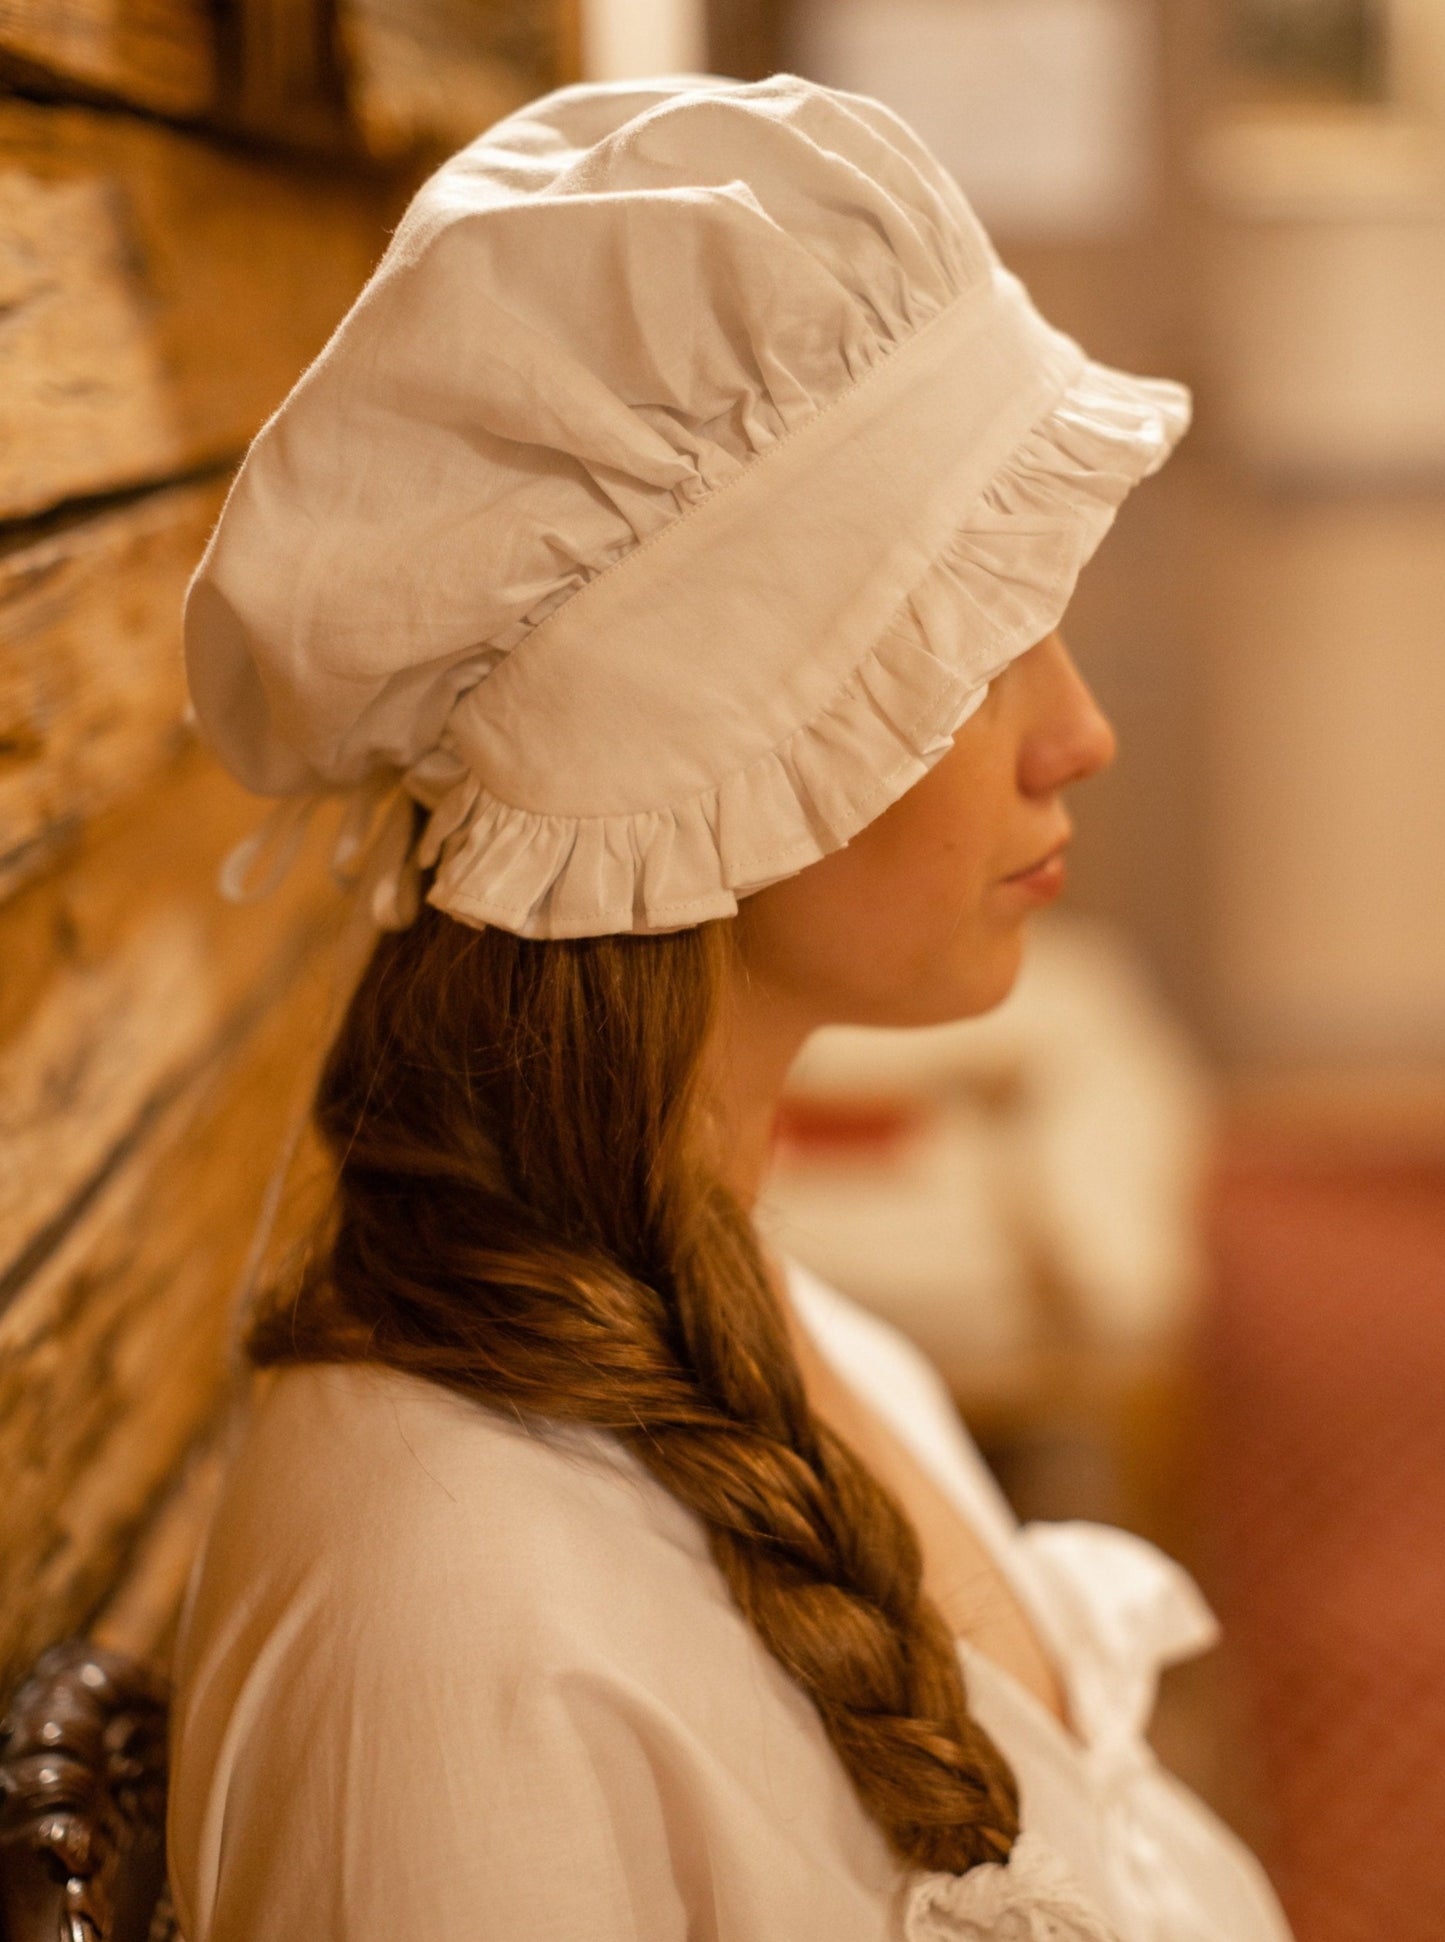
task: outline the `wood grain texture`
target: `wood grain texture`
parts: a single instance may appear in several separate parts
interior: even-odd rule
[[[502,113],[547,88],[581,76],[578,0],[234,0],[223,9],[199,0],[0,0],[0,77],[52,96],[107,99],[166,116],[257,136],[270,145],[312,154],[363,154],[390,157],[465,141]]]
[[[216,15],[205,0],[0,0],[0,75],[24,83],[76,87],[164,114],[198,117],[215,107],[219,86]]]
[[[113,1167],[246,1016],[265,1006],[307,948],[316,923],[340,915],[342,905],[313,842],[266,905],[237,907],[213,888],[218,859],[259,817],[259,805],[197,748],[164,781],[87,833],[73,862],[26,889],[0,912],[0,1139],[7,1161],[0,1179],[0,1297],[24,1284],[28,1263],[43,1255],[106,1170]]]
[[[190,738],[182,722],[186,699],[179,623],[184,589],[221,504],[225,483],[213,481],[155,493],[43,536],[0,546],[0,900],[51,863],[98,812],[144,789]]]
[[[298,1064],[314,1050],[323,1009],[305,986],[276,1000],[259,1021],[172,1097],[0,1319],[0,1456],[7,1479],[3,1542],[3,1580],[22,1591],[0,1609],[0,1685],[47,1641],[85,1624],[109,1590],[179,1459],[216,1408],[228,1380],[229,1296],[242,1265],[295,1088]]]
[[[362,284],[386,240],[387,195],[376,181],[229,153],[161,126],[75,108],[48,108],[12,99],[0,105],[0,518],[37,514],[67,499],[163,479],[238,453],[319,347]]]
[[[221,17],[224,23],[223,98],[219,118],[265,141],[304,151],[362,154],[361,144],[348,101],[337,26],[339,0],[231,0]]]
[[[286,1130],[303,1106],[349,984],[348,940],[335,929],[341,907],[310,847],[269,912],[213,910],[209,881],[219,825],[239,819],[211,796],[225,780],[200,762],[182,786],[153,790],[72,866],[13,901],[4,922],[23,919],[32,959],[19,968],[31,1005],[10,1027],[0,1082],[7,1166],[1,1222],[7,1304],[0,1313],[0,1469],[8,1483],[0,1520],[0,1581],[19,1590],[0,1603],[0,1689],[45,1642],[89,1621],[111,1589],[185,1452],[213,1416],[226,1385],[232,1297],[252,1247],[256,1220]],[[175,841],[156,878],[155,836],[168,827]],[[149,856],[153,882],[137,881],[136,866]]]
[[[495,120],[572,75],[566,63],[575,57],[575,27],[564,5],[527,0],[339,0],[337,27],[351,117],[368,152],[379,157],[395,157],[420,147],[452,147],[466,143]]]
[[[221,121],[300,150],[350,152],[393,163],[424,156],[434,161],[525,101],[581,74],[579,0],[332,0],[330,5],[298,5],[295,0],[241,0],[228,12]]]

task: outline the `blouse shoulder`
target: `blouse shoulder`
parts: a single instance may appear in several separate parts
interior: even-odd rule
[[[1072,1664],[1071,1699],[1078,1725],[1094,1740],[1142,1734],[1150,1723],[1161,1669],[1206,1651],[1220,1640],[1220,1622],[1190,1571],[1148,1539],[1109,1524],[1072,1519],[1056,1523],[1026,1523],[1019,1534],[1031,1569],[1046,1593],[1058,1635]]]
[[[585,1617],[592,1630],[603,1616],[588,1589],[615,1580],[619,1546],[650,1572],[695,1583],[707,1543],[695,1520],[609,1435],[569,1426],[526,1422],[425,1379],[372,1365],[305,1365],[272,1371],[259,1387],[240,1426],[201,1566],[203,1577],[251,1595],[365,1611],[370,1630],[387,1614],[403,1620],[419,1646],[428,1631],[465,1615],[469,1632],[513,1656],[538,1653]]]
[[[897,1868],[848,1787],[809,1703],[739,1615],[698,1522],[609,1436],[519,1424],[460,1395],[387,1370],[309,1366],[282,1370],[263,1387],[232,1451],[225,1487],[188,1596],[177,1653],[169,1840],[178,1913],[189,1942],[434,1933],[544,1942],[679,1942],[707,1926],[749,1942],[784,1930],[807,1942],[873,1934]],[[759,1893],[788,1919],[752,1907]]]

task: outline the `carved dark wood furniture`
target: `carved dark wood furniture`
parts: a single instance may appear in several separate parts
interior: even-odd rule
[[[165,1882],[164,1827],[165,1816],[167,1695],[163,1683],[141,1663],[78,1638],[49,1648],[16,1692],[0,1727],[0,1942],[176,1942]]]

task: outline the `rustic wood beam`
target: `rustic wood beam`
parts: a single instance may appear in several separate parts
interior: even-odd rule
[[[214,479],[146,495],[44,534],[0,546],[0,900],[52,863],[96,814],[146,788],[191,738],[181,721],[186,697],[180,641],[183,591],[224,497],[224,481]]]
[[[314,1055],[330,1014],[325,980],[301,980],[279,991],[247,1032],[210,1060],[167,1102],[0,1317],[0,1469],[7,1483],[0,1516],[0,1576],[16,1593],[0,1608],[0,1689],[6,1689],[41,1646],[88,1623],[121,1571],[179,1461],[216,1410],[230,1380],[230,1294],[250,1249],[252,1231],[297,1089],[297,1074]]]
[[[384,244],[389,207],[377,183],[220,150],[166,127],[81,109],[45,107],[0,99],[0,265],[0,519],[40,513],[68,499],[167,478],[237,453],[314,354],[363,282]]]
[[[580,75],[578,0],[231,0],[223,7],[202,0],[0,0],[0,80],[55,97],[109,100],[182,121],[206,123],[286,148],[393,158],[458,145],[526,99]]]
[[[324,849],[336,816],[324,810],[292,871],[264,906],[236,906],[221,898],[213,883],[219,859],[261,814],[257,802],[198,749],[133,802],[88,829],[74,857],[0,908],[0,1139],[7,1156],[0,1182],[0,1306],[55,1240],[106,1170],[114,1168],[178,1090],[271,999],[313,945],[316,929],[340,915],[343,900],[326,875]]]
[[[94,94],[126,102],[165,115],[196,118],[214,111],[219,89],[216,13],[206,0],[0,0],[0,78],[21,85]]]
[[[77,856],[0,911],[0,1137],[8,1157],[0,1194],[0,1471],[8,1482],[0,1519],[0,1581],[25,1588],[0,1611],[0,1685],[48,1640],[89,1621],[132,1549],[181,1456],[213,1415],[225,1388],[232,1301],[282,1142],[305,1108],[319,1060],[341,1014],[368,932],[342,923],[347,910],[324,873],[324,841],[309,843],[265,914],[224,904],[210,881],[219,851],[255,814],[250,800],[197,751],[172,777],[89,831]]]
[[[449,149],[466,143],[493,122],[536,95],[576,75],[566,72],[570,25],[566,7],[551,0],[355,0],[340,0],[336,26],[352,116],[367,152],[380,157],[400,156],[416,149]]]

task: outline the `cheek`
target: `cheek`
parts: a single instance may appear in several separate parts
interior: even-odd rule
[[[1017,974],[1021,950],[1020,925],[1003,920],[989,893],[998,869],[993,826],[981,808],[976,776],[967,800],[944,801],[944,778],[926,796],[906,797],[845,848],[742,903],[749,956],[757,973],[830,1022],[897,1024],[941,1022],[988,1009],[1005,997]]]
[[[956,747],[934,770],[861,834],[852,847],[856,870],[852,890],[857,906],[872,908],[878,922],[894,936],[900,951],[934,952],[988,928],[992,911],[989,891],[999,872],[1000,832],[1011,797],[1006,771],[996,763],[979,757],[993,754],[986,743],[981,751],[976,747]]]
[[[1000,910],[990,892],[996,875],[992,846],[981,845],[967,830],[940,836],[931,846],[914,846],[887,877],[886,912],[880,924],[879,996],[891,1009],[891,1016],[880,1016],[878,1023],[931,1023],[979,1013],[1000,1002],[1015,981],[1021,960],[1022,926]]]

